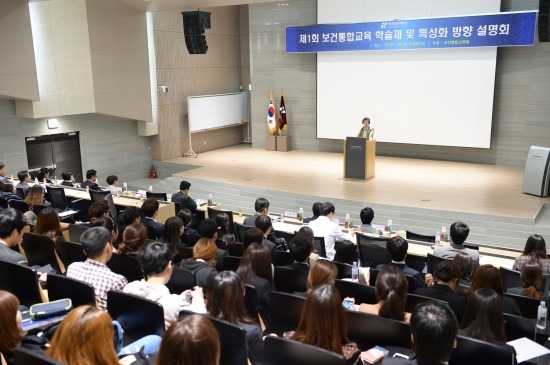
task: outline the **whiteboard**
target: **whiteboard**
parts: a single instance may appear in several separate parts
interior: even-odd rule
[[[190,133],[211,129],[239,125],[248,121],[248,92],[240,92],[236,93],[198,96],[192,96],[188,97],[188,111],[189,129]]]

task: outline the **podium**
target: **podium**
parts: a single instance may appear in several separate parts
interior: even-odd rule
[[[344,146],[344,178],[368,179],[373,178],[375,173],[376,140],[368,140],[365,138],[351,137],[347,137]]]
[[[542,197],[548,197],[550,192],[549,188],[550,182],[550,148],[535,146],[531,146],[526,162],[525,166],[523,182],[523,192],[529,194]]]

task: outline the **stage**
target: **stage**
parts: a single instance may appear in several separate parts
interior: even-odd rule
[[[273,212],[281,213],[285,210],[295,210],[302,205],[306,216],[310,215],[311,203],[315,201],[333,201],[336,207],[336,215],[341,218],[348,212],[358,221],[360,208],[369,205],[375,209],[375,223],[382,223],[390,217],[395,225],[425,234],[459,219],[465,221],[473,227],[471,238],[482,243],[510,246],[523,245],[529,232],[534,232],[537,224],[544,220],[544,203],[550,202],[550,198],[542,198],[522,193],[523,167],[516,167],[377,156],[375,177],[368,180],[343,179],[343,154],[309,151],[293,151],[285,152],[267,151],[244,144],[199,154],[197,158],[181,157],[164,161],[160,164],[179,172],[154,186],[156,191],[177,192],[179,180],[186,179],[192,183],[191,196],[201,198],[212,192],[225,208],[236,210],[240,208],[252,214],[254,197],[263,195],[270,200]],[[518,237],[508,243],[481,236],[492,236],[492,229],[516,232]],[[550,233],[550,228],[543,222],[542,233]],[[497,235],[507,239],[511,234],[504,232]]]

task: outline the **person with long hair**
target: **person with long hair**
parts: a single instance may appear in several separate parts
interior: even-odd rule
[[[311,345],[319,347],[345,356],[347,364],[354,364],[360,353],[355,343],[349,343],[347,336],[347,322],[342,304],[342,300],[338,291],[333,285],[324,284],[313,289],[306,299],[297,329],[293,332],[288,332],[284,334],[285,337]]]
[[[230,232],[230,218],[226,213],[222,212],[217,214],[215,218],[216,223],[218,226],[218,235],[216,240],[216,244],[219,249],[226,250],[235,242],[235,235]]]
[[[124,231],[127,226],[133,223],[140,223],[140,213],[138,208],[130,206],[125,208],[122,213],[118,215],[117,219],[119,228],[119,235],[115,243],[115,244],[118,249],[118,243],[122,242],[123,236]]]
[[[481,288],[487,288],[492,289],[500,296],[503,312],[519,316],[522,315],[520,310],[514,299],[509,297],[504,296],[504,290],[500,269],[488,264],[486,265],[482,265],[476,269],[472,277],[469,290],[468,288],[465,293],[467,297],[472,293]]]
[[[520,295],[528,297],[539,300],[544,300],[544,295],[538,289],[542,282],[543,276],[542,271],[542,267],[539,262],[535,261],[531,261],[525,263],[522,268],[520,277],[523,284],[523,287],[509,288],[507,290],[508,293]]]
[[[312,264],[308,275],[307,282],[307,289],[305,295],[306,297],[310,294],[312,290],[318,286],[325,284],[334,285],[337,278],[338,273],[337,268],[334,264],[329,261],[325,260],[319,260],[314,264]]]
[[[458,252],[452,260],[459,269],[460,273],[459,280],[459,284],[469,286],[471,281],[472,276],[476,266],[475,262],[470,255],[464,252]]]
[[[39,171],[37,178],[40,183],[50,184],[54,183],[49,179],[50,170],[46,167],[42,167]]]
[[[460,326],[462,333],[470,337],[489,342],[506,343],[504,327],[504,320],[500,297],[494,290],[487,288],[480,288],[470,294],[468,304]]]
[[[254,320],[248,316],[245,308],[244,299],[245,288],[243,282],[235,272],[229,271],[223,271],[214,277],[210,283],[206,293],[206,307],[209,315],[215,318],[221,319],[239,326],[245,330],[246,336],[248,356],[252,364],[261,363],[263,358],[263,340],[261,330]]]
[[[147,243],[148,230],[146,226],[140,223],[132,223],[126,227],[123,233],[122,240],[119,244],[118,248],[118,252],[122,254],[131,255],[137,255],[141,250]]]
[[[193,247],[193,258],[181,261],[180,266],[186,270],[194,272],[196,277],[196,284],[204,289],[208,287],[209,283],[218,273],[216,269],[218,250],[214,240],[204,237],[197,241],[197,242]],[[201,225],[205,222],[203,221]]]
[[[550,274],[550,259],[547,258],[547,252],[544,238],[538,234],[532,234],[527,240],[522,255],[516,257],[512,269],[514,270],[521,271],[521,269],[526,262],[536,261],[540,264],[542,268],[543,274]]]
[[[175,255],[174,262],[179,264],[183,258],[178,254],[180,249],[183,245],[180,240],[180,238],[184,232],[183,221],[178,217],[174,216],[169,218],[165,221],[163,235],[161,241],[166,243],[170,245],[174,251]]]
[[[37,234],[49,237],[56,243],[58,239],[63,240],[61,224],[59,218],[58,214],[56,210],[48,207],[43,209],[38,215],[37,221],[34,229],[34,233]]]
[[[245,251],[240,264],[236,272],[240,279],[245,283],[255,287],[257,295],[258,312],[267,320],[270,296],[273,289],[273,274],[271,262],[271,253],[268,247],[262,244],[252,243]]]
[[[172,325],[166,332],[163,337],[160,349],[156,361],[156,365],[186,365],[190,364],[199,365],[218,365],[220,360],[221,346],[217,330],[212,323],[207,317],[199,315],[192,315],[183,318]]]
[[[462,319],[467,302],[465,296],[456,292],[457,289],[460,272],[457,266],[452,261],[446,260],[439,263],[436,268],[433,276],[435,281],[434,285],[424,288],[419,288],[414,293],[436,299],[442,300],[447,302],[459,321]]]
[[[73,309],[63,320],[55,332],[46,354],[53,359],[67,365],[111,365],[119,363],[119,359],[116,350],[120,350],[119,355],[125,355],[137,348],[137,352],[143,345],[145,354],[155,354],[160,346],[161,338],[156,335],[149,335],[121,349],[115,349],[114,343],[115,337],[114,324],[118,328],[120,324],[112,321],[108,313],[90,305],[85,305]],[[117,337],[123,335],[117,329]]]
[[[34,206],[38,205],[51,206],[49,202],[45,202],[44,199],[44,190],[42,186],[38,184],[34,184],[29,190],[29,192],[27,196],[24,201],[25,202],[29,205],[29,210],[33,210]]]
[[[410,313],[405,312],[405,307],[408,289],[408,282],[402,270],[397,267],[389,266],[385,266],[380,271],[377,277],[375,285],[375,291],[378,302],[375,305],[363,303],[359,306],[359,311],[378,315],[382,317],[408,322],[410,321]]]
[[[314,235],[313,231],[310,227],[304,226],[302,226],[296,233],[295,237],[300,237],[306,239],[311,242],[311,243],[313,247],[313,253],[312,251],[309,258],[310,260],[310,264],[311,264],[319,259],[319,255],[317,251],[316,250],[314,243]]]

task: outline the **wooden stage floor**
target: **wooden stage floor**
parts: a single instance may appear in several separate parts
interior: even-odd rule
[[[200,167],[185,171],[181,176],[253,187],[300,194],[361,201],[400,206],[533,219],[545,202],[550,203],[550,198],[542,198],[522,193],[523,167],[504,166],[377,156],[375,178],[368,180],[343,179],[343,154],[309,151],[274,152],[256,148],[244,144],[199,154],[197,158],[181,157],[163,161],[165,162]]]

